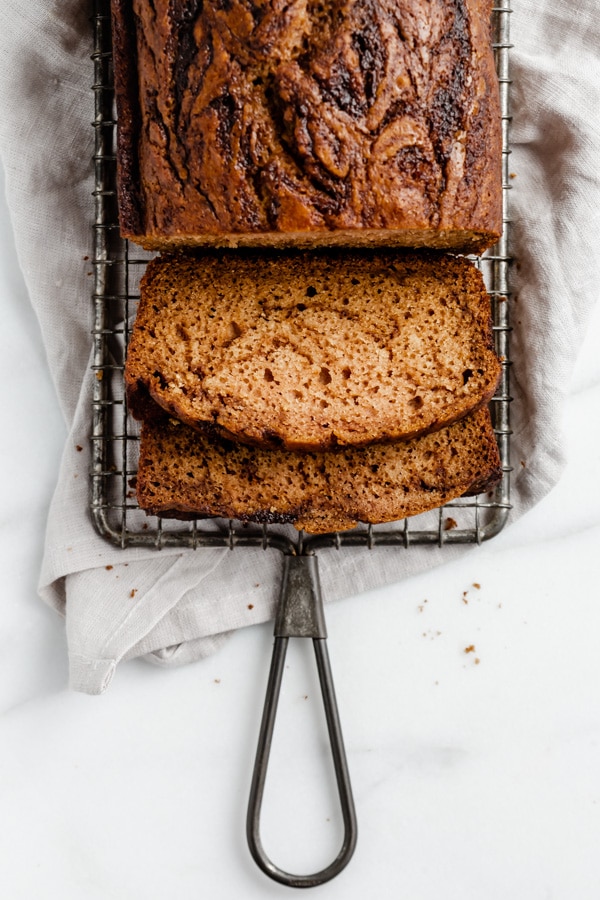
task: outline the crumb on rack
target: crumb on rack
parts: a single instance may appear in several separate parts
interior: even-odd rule
[[[450,517],[446,517],[444,524],[444,531],[452,530],[458,527],[458,524],[454,518]]]

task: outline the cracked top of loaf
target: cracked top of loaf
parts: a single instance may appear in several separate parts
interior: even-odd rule
[[[491,0],[112,0],[114,59],[118,123],[119,204],[122,234],[150,249],[198,245],[243,246],[272,245],[421,246],[480,252],[501,234],[501,138],[498,88],[490,36]]]

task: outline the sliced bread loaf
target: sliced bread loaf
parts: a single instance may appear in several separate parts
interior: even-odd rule
[[[293,523],[296,528],[316,533],[350,529],[360,521],[373,524],[393,521],[435,508],[474,489],[479,493],[491,488],[501,478],[501,466],[488,408],[483,409],[438,432],[411,441],[319,453],[259,449],[209,437],[165,416],[142,425],[137,489],[138,504],[149,513],[179,518],[216,516],[263,523]]]
[[[257,446],[317,450],[409,439],[443,427],[484,405],[494,393],[501,367],[493,349],[489,301],[480,271],[466,259],[439,255],[342,253],[169,255],[152,261],[142,281],[140,304],[127,356],[126,381],[129,406],[135,416],[144,418],[148,397],[186,424]]]

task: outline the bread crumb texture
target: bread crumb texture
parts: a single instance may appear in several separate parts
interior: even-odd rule
[[[488,410],[483,409],[443,430],[412,441],[319,453],[259,449],[205,436],[186,426],[174,427],[166,416],[142,425],[137,492],[139,505],[149,513],[180,518],[216,516],[263,523],[287,522],[312,533],[350,529],[359,522],[374,523],[393,521],[429,510],[469,491],[470,485],[497,481],[501,473],[498,452]]]
[[[125,377],[130,410],[140,419],[148,418],[148,398],[191,427],[216,430],[222,436],[263,447],[314,450],[409,439],[447,425],[486,403],[495,391],[501,367],[493,349],[489,301],[480,271],[465,258],[432,255],[349,253],[331,253],[239,254],[167,255],[151,262],[142,281],[140,305],[128,351]]]

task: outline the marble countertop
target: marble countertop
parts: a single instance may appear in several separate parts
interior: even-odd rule
[[[600,881],[600,597],[600,358],[600,317],[595,316],[574,377],[564,419],[569,461],[560,484],[537,508],[489,542],[434,572],[327,607],[329,646],[358,813],[359,837],[354,859],[340,877],[315,891],[326,898],[405,897],[415,900],[596,900]],[[271,624],[239,631],[215,657],[181,669],[161,670],[139,661],[122,665],[108,693],[98,698],[69,691],[64,622],[36,596],[46,517],[66,433],[47,370],[41,336],[21,276],[4,200],[0,206],[1,367],[0,402],[2,410],[0,540],[2,595],[0,706],[0,866],[3,895],[11,900],[129,900],[284,897],[290,890],[268,880],[251,861],[244,835],[247,798],[272,643]],[[299,872],[317,870],[337,854],[341,830],[313,664],[306,647],[291,648],[264,806],[263,841],[277,865]]]

